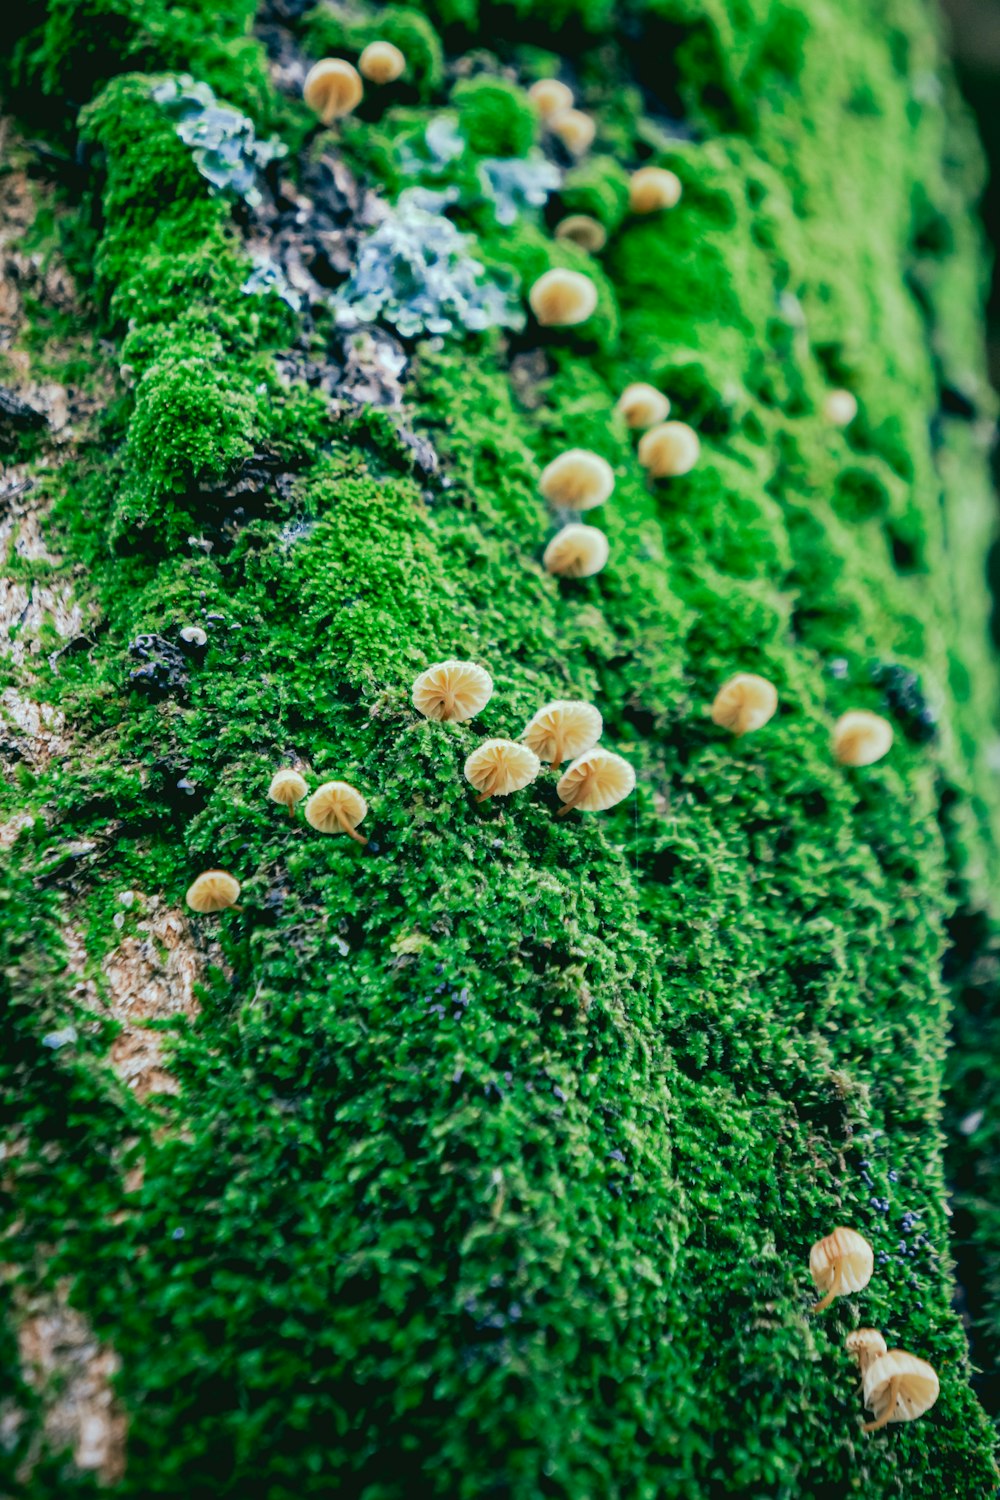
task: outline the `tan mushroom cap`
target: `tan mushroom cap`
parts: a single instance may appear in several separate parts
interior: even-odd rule
[[[632,174],[629,186],[629,204],[634,213],[648,214],[676,206],[682,194],[682,185],[677,175],[668,169],[647,165]]]
[[[562,143],[572,155],[578,157],[584,155],[593,143],[596,133],[596,124],[593,117],[576,108],[567,108],[556,111],[547,118],[548,128]]]
[[[697,463],[700,452],[700,443],[697,433],[687,424],[677,421],[668,421],[654,427],[643,435],[638,447],[638,460],[654,478],[676,477],[688,473]]]
[[[615,486],[614,471],[605,459],[590,450],[572,449],[559,455],[543,469],[539,482],[539,488],[545,499],[559,509],[588,510],[604,503],[610,498]]]
[[[522,789],[534,781],[540,769],[539,757],[528,746],[504,739],[486,739],[467,757],[464,767],[464,776],[480,794],[476,801],[482,802],[493,796],[503,797]]]
[[[555,700],[539,708],[528,723],[523,733],[522,739],[541,760],[548,762],[554,770],[566,759],[575,759],[594,747],[603,732],[603,721],[599,710],[593,705],[581,700]]]
[[[213,913],[235,906],[240,894],[240,883],[226,871],[212,869],[199,874],[186,892],[186,903],[193,910],[200,913]]]
[[[562,240],[567,240],[579,246],[590,253],[599,253],[607,244],[607,233],[604,227],[597,219],[585,214],[569,215],[560,221],[555,230],[555,238]]]
[[[413,683],[412,702],[418,711],[430,720],[459,722],[472,718],[484,708],[493,693],[493,682],[488,672],[475,662],[448,660],[433,665],[420,674]]]
[[[597,287],[586,275],[566,269],[554,268],[541,276],[532,286],[528,297],[530,308],[541,326],[574,326],[586,321],[595,311],[597,304]]]
[[[564,816],[575,808],[582,811],[601,811],[612,807],[629,795],[635,785],[635,773],[632,765],[620,756],[598,746],[583,754],[570,765],[557,784],[557,795],[565,805],[557,816]]]
[[[543,553],[543,564],[550,574],[573,578],[591,577],[601,571],[607,563],[609,555],[609,543],[604,533],[597,528],[580,523],[571,523],[564,527],[550,540]]]
[[[846,1349],[857,1362],[863,1375],[874,1360],[886,1353],[887,1347],[884,1337],[878,1330],[867,1328],[860,1328],[847,1335],[845,1342]]]
[[[873,1360],[864,1373],[863,1390],[865,1405],[875,1413],[875,1420],[864,1425],[864,1432],[875,1431],[889,1424],[915,1420],[932,1407],[938,1398],[940,1385],[936,1371],[928,1362],[899,1349],[892,1349]]]
[[[712,704],[711,715],[713,722],[739,736],[761,728],[768,723],[776,711],[778,703],[778,692],[769,680],[755,674],[739,673],[727,680],[718,691]]]
[[[362,76],[376,85],[385,85],[398,79],[405,71],[406,59],[402,51],[392,43],[384,40],[376,40],[365,47],[359,59],[358,68]]]
[[[874,763],[886,755],[893,744],[893,730],[888,721],[880,716],[864,710],[854,710],[843,714],[835,724],[832,738],[834,755],[839,762],[847,766],[864,767]]]
[[[308,823],[319,832],[330,834],[344,832],[357,842],[363,845],[369,841],[355,831],[368,812],[368,804],[362,794],[346,782],[334,780],[322,784],[309,798],[305,807],[305,816]]]
[[[830,392],[826,395],[823,405],[823,412],[828,421],[834,425],[844,427],[850,424],[858,413],[858,403],[856,397],[847,389],[838,389]]]
[[[870,1281],[874,1267],[874,1253],[870,1244],[857,1232],[849,1228],[839,1227],[813,1245],[810,1252],[810,1272],[817,1290],[826,1293],[811,1311],[821,1312],[837,1297],[862,1290]]]
[[[303,96],[307,105],[327,126],[335,119],[351,113],[361,101],[363,94],[363,84],[358,71],[346,60],[338,58],[328,58],[316,63],[307,73],[303,87]]]
[[[549,120],[553,115],[573,107],[574,97],[572,91],[565,83],[553,78],[546,78],[536,81],[528,90],[528,94],[543,120]]]
[[[664,422],[669,414],[670,404],[668,398],[650,384],[643,382],[635,382],[626,387],[616,405],[616,410],[623,415],[627,425],[632,429],[646,429]]]
[[[283,768],[274,773],[270,783],[268,793],[270,799],[288,808],[291,813],[308,791],[307,782],[294,768]]]

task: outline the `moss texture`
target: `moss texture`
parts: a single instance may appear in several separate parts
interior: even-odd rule
[[[310,123],[302,105],[276,93],[245,2],[26,5],[6,66],[14,106],[81,148],[87,182],[66,230],[91,278],[93,318],[129,379],[77,464],[39,467],[66,567],[82,564],[101,627],[81,654],[32,657],[31,693],[67,714],[73,752],[0,791],[4,806],[33,812],[6,866],[4,1111],[17,1147],[2,1188],[14,1221],[3,1254],[24,1286],[70,1278],[72,1299],[117,1352],[130,1428],[123,1496],[404,1497],[982,1496],[995,1488],[992,1429],[975,1397],[953,1291],[940,1124],[948,994],[942,963],[958,905],[981,906],[996,869],[985,554],[992,532],[980,429],[942,391],[989,411],[976,349],[980,264],[970,211],[979,165],[920,0],[654,0],[615,18],[606,0],[483,8],[471,0],[391,12],[394,38],[420,62],[403,91],[334,138],[374,191],[404,186],[399,147],[440,110],[454,110],[466,147],[448,170],[483,263],[511,267],[525,288],[550,265],[580,269],[598,285],[598,312],[579,329],[431,339],[413,347],[405,413],[350,413],[276,373],[296,318],[276,297],[247,296],[246,212],[212,193],[148,89],[165,71],[187,71],[286,140],[293,177]],[[106,1064],[116,1025],[80,1002],[64,963],[67,925],[81,933],[91,979],[155,895],[178,904],[194,872],[217,864],[243,881],[243,912],[193,920],[218,945],[195,1019],[163,1026],[178,1092],[140,1103]],[[600,705],[607,743],[637,767],[637,795],[608,815],[556,821],[552,776],[502,805],[475,808],[460,768],[482,735],[516,735],[542,700],[572,695]],[[527,153],[536,130],[520,87],[552,69],[554,50],[598,126],[597,144],[552,210],[595,213],[611,234],[599,260],[552,236],[541,215],[504,227],[473,189],[478,157]],[[538,468],[567,446],[592,447],[615,466],[617,490],[600,513],[612,560],[597,579],[560,584],[538,562],[552,523],[537,492]],[[936,1364],[943,1393],[927,1419],[866,1438],[844,1333],[862,1322]],[[613,402],[637,378],[657,383],[702,437],[703,462],[688,476],[651,489]],[[320,837],[265,800],[271,771],[290,758],[365,792],[370,847]],[[413,714],[408,687],[421,667],[447,656],[475,657],[495,676],[495,697],[472,724],[431,724]],[[811,1319],[808,1245],[840,1222],[864,1231],[878,1254],[869,1291]],[[782,707],[767,729],[736,743],[707,718],[718,682],[740,668],[772,678]],[[192,623],[210,635],[156,702],[131,687],[129,642]],[[836,767],[828,745],[833,718],[854,706],[895,716],[893,754],[864,772]],[[66,1454],[46,1453],[23,1478],[38,1416],[22,1388],[23,1419],[2,1462],[36,1500],[91,1490]],[[313,57],[379,35],[379,13],[305,15],[292,29]],[[628,217],[627,171],[648,161],[676,171],[685,195],[670,216]],[[295,479],[236,511],[224,483],[262,452]],[[889,691],[896,666],[914,671],[940,722],[928,744]],[[824,395],[847,384],[861,408],[846,432],[823,418]],[[402,421],[435,446],[438,471],[416,469]],[[72,1021],[78,1041],[54,1051],[42,1037]]]

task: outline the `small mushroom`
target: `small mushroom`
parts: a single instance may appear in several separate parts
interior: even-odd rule
[[[241,890],[240,883],[230,874],[222,870],[212,869],[199,874],[186,892],[186,903],[193,910],[199,913],[213,913],[229,908],[240,909],[236,906]]]
[[[550,116],[546,122],[549,128],[573,156],[579,157],[585,154],[592,144],[596,133],[596,123],[591,116],[575,108],[565,108],[557,111]]]
[[[632,211],[639,214],[649,214],[676,206],[682,194],[682,185],[677,175],[668,169],[647,165],[632,174],[629,185],[629,201]]]
[[[493,693],[493,682],[488,672],[475,662],[449,660],[431,666],[417,677],[412,687],[412,702],[418,711],[430,720],[459,722],[472,718],[484,708]]]
[[[203,628],[196,626],[185,626],[179,630],[180,639],[186,643],[199,647],[203,647],[207,643],[208,637],[206,632]]]
[[[540,769],[539,757],[528,746],[504,739],[486,739],[465,759],[464,776],[480,794],[476,800],[481,803],[494,796],[503,797],[522,789],[534,781]]]
[[[308,789],[306,781],[298,772],[291,768],[283,768],[275,772],[269,785],[268,794],[270,799],[287,808],[290,815],[294,816],[295,808],[306,794]]]
[[[632,765],[620,756],[598,746],[590,750],[571,763],[557,784],[556,790],[559,798],[565,805],[559,810],[558,816],[563,817],[573,810],[598,811],[610,808],[628,796],[635,786],[635,773]]]
[[[650,384],[642,382],[630,384],[622,393],[615,408],[622,415],[630,429],[646,429],[662,423],[666,420],[670,410],[670,402],[663,394]]]
[[[858,402],[853,393],[845,389],[837,389],[827,393],[823,405],[823,412],[827,420],[833,425],[845,427],[853,421],[858,412]]]
[[[543,120],[549,120],[552,116],[573,106],[573,93],[565,83],[553,78],[547,78],[536,81],[528,90],[528,94]]]
[[[597,219],[585,214],[568,215],[556,226],[555,235],[557,239],[570,241],[590,253],[596,254],[603,250],[607,242],[607,234],[605,228]]]
[[[676,477],[688,473],[699,460],[700,444],[696,432],[687,424],[677,421],[667,421],[646,432],[638,444],[638,460],[654,478]]]
[[[573,326],[586,321],[595,311],[597,304],[597,289],[593,282],[581,273],[555,267],[541,276],[532,286],[529,295],[529,304],[539,324],[543,326]]]
[[[306,103],[326,126],[334,120],[351,113],[361,101],[363,94],[363,84],[359,74],[352,64],[341,58],[328,58],[316,63],[307,73],[303,86],[303,97]]]
[[[360,845],[367,845],[368,839],[356,831],[369,810],[364,796],[348,783],[334,780],[322,784],[309,798],[305,807],[305,816],[308,823],[318,831],[329,834],[344,832]]]
[[[714,723],[738,736],[759,729],[768,723],[777,709],[778,699],[777,690],[769,680],[755,674],[739,673],[727,680],[716,694],[711,710],[711,716]]]
[[[875,1414],[875,1420],[864,1424],[864,1432],[873,1432],[889,1424],[915,1420],[933,1406],[939,1395],[940,1383],[934,1368],[926,1361],[899,1349],[892,1349],[873,1360],[863,1375],[864,1404]]]
[[[839,1227],[813,1245],[810,1252],[810,1272],[817,1290],[826,1293],[812,1308],[813,1313],[822,1311],[837,1297],[862,1290],[870,1281],[874,1267],[874,1254],[871,1246],[859,1233],[849,1228]]]
[[[833,749],[835,757],[842,764],[858,768],[872,764],[888,754],[893,742],[893,730],[888,721],[880,716],[866,710],[854,710],[843,714],[836,722],[833,732]]]
[[[406,59],[402,51],[392,43],[384,40],[376,40],[365,47],[359,59],[358,70],[364,78],[377,85],[384,85],[395,81],[404,73],[406,65]]]
[[[590,450],[572,449],[561,454],[545,467],[540,477],[539,487],[544,498],[559,509],[588,510],[606,502],[614,491],[615,477],[610,464],[603,458]]]
[[[603,730],[602,716],[596,707],[586,702],[577,700],[556,700],[545,705],[536,711],[523,732],[523,740],[542,761],[548,762],[554,771],[564,759],[575,759],[595,746]]]
[[[863,1377],[872,1362],[888,1351],[884,1337],[879,1331],[868,1328],[860,1328],[847,1335],[845,1345],[848,1352],[856,1361]]]
[[[543,563],[549,574],[574,578],[590,577],[601,571],[607,563],[609,554],[609,543],[604,533],[597,528],[580,523],[571,523],[562,528],[549,542],[543,554]]]

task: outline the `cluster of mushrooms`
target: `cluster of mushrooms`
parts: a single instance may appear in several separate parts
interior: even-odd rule
[[[940,1387],[937,1373],[928,1362],[901,1349],[888,1349],[883,1335],[875,1329],[860,1328],[847,1335],[845,1346],[860,1368],[864,1405],[875,1414],[873,1420],[864,1424],[864,1432],[873,1432],[893,1423],[908,1422],[924,1414],[936,1403]],[[874,1252],[867,1240],[857,1231],[839,1226],[812,1246],[810,1253],[810,1272],[816,1289],[824,1294],[812,1309],[813,1313],[823,1311],[838,1297],[862,1291],[870,1282],[874,1268]]]

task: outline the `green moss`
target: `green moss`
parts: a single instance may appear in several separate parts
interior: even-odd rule
[[[472,150],[481,156],[507,158],[525,156],[534,144],[537,128],[537,115],[526,93],[518,87],[502,79],[482,76],[460,81],[452,91],[451,101],[458,111],[459,127]]]

